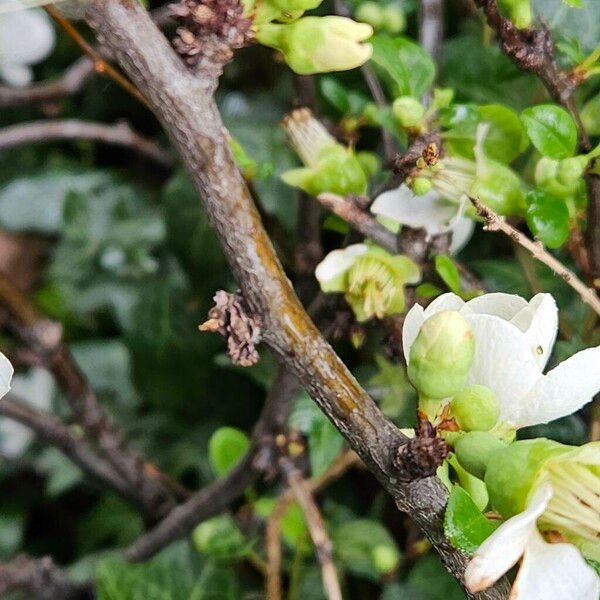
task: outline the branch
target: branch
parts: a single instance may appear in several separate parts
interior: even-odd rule
[[[479,216],[483,217],[485,223],[483,228],[487,231],[500,231],[506,235],[514,242],[529,251],[533,257],[547,266],[577,292],[584,303],[588,305],[600,316],[600,299],[594,290],[590,288],[571,271],[545,249],[541,241],[533,241],[509,224],[499,215],[475,198],[470,198]]]
[[[43,600],[90,600],[94,597],[89,585],[71,581],[67,576],[54,562],[50,557],[36,559],[25,555],[20,555],[8,562],[0,565],[0,596],[4,597],[5,595],[15,591],[26,592],[28,598]]]
[[[419,523],[438,550],[446,566],[460,581],[469,557],[451,546],[444,536],[442,523],[447,491],[439,480],[431,478],[410,484],[401,483],[391,459],[407,440],[393,424],[388,421],[312,323],[298,300],[265,232],[249,192],[236,166],[225,135],[225,129],[213,97],[216,80],[208,75],[211,70],[203,69],[201,78],[189,71],[177,56],[141,6],[135,0],[94,0],[88,5],[87,19],[101,42],[113,52],[124,71],[144,95],[184,160],[206,211],[220,241],[233,273],[250,308],[264,323],[264,339],[273,352],[295,376],[401,508],[409,513]],[[478,598],[502,598],[507,592],[507,586],[501,582],[498,586],[480,594]]]
[[[126,446],[121,434],[99,403],[87,379],[78,366],[62,338],[61,326],[41,317],[25,296],[4,276],[0,274],[0,304],[4,305],[10,316],[10,326],[23,341],[52,373],[64,394],[76,420],[81,426],[90,440],[96,443],[106,460],[129,487],[129,493],[136,501],[150,521],[157,521],[174,507],[174,500],[159,478],[154,476],[154,469],[148,469],[142,458]]]
[[[187,501],[174,509],[154,528],[139,538],[125,553],[125,558],[133,563],[146,560],[175,540],[186,535],[201,522],[222,512],[250,486],[254,484],[272,463],[272,441],[274,436],[285,428],[295,395],[299,388],[297,381],[289,371],[281,368],[267,396],[263,410],[253,432],[251,447],[244,459],[226,476],[210,484],[195,494]]]
[[[0,108],[12,106],[22,106],[26,104],[55,101],[80,91],[88,80],[95,72],[95,65],[86,57],[81,57],[67,69],[56,82],[34,84],[26,87],[0,86]]]
[[[419,42],[423,49],[434,58],[436,64],[440,65],[442,57],[444,6],[443,0],[421,0],[419,14]]]
[[[10,126],[0,130],[0,151],[5,150],[27,144],[57,141],[87,139],[107,144],[129,148],[139,153],[149,159],[166,168],[171,168],[174,164],[173,157],[154,142],[137,133],[125,122],[120,122],[114,125],[109,125],[72,119],[58,120],[39,121]]]
[[[295,497],[294,489],[287,489],[280,497],[267,522],[265,543],[267,552],[267,563],[266,584],[268,600],[281,600],[281,564],[282,560],[281,541],[281,522]],[[352,451],[345,451],[336,459],[332,463],[328,469],[321,475],[301,483],[305,494],[311,495],[320,491],[332,482],[340,478],[351,468],[362,464],[357,455]],[[327,577],[331,577],[329,567]],[[288,476],[288,482],[292,487]]]
[[[36,432],[44,442],[57,448],[74,463],[95,480],[111,488],[135,504],[138,500],[131,495],[130,489],[126,481],[110,467],[112,466],[89,449],[85,440],[75,435],[61,420],[50,413],[44,413],[39,411],[13,396],[9,395],[0,400],[0,415],[7,417],[20,423]]]

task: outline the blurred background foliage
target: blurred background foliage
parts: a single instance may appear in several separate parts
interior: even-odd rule
[[[256,419],[276,365],[264,350],[260,365],[245,370],[231,366],[220,337],[197,333],[217,289],[236,290],[232,277],[184,169],[160,168],[131,152],[87,142],[26,146],[0,153],[0,249],[13,236],[26,236],[25,254],[9,266],[16,273],[25,268],[25,285],[39,309],[64,325],[65,337],[99,397],[134,444],[159,467],[193,490],[223,473],[245,445],[246,436]],[[139,514],[122,500],[84,480],[81,471],[53,449],[44,448],[22,429],[2,419],[0,426],[0,560],[22,551],[37,555],[50,554],[82,579],[97,571],[99,597],[105,600],[219,600],[262,597],[262,578],[256,564],[262,553],[261,528],[275,501],[277,486],[263,485],[249,491],[231,514],[203,524],[189,541],[180,541],[144,566],[120,563],[116,551],[134,540],[145,527]],[[449,600],[465,597],[405,515],[401,515],[368,473],[355,469],[322,494],[322,504],[346,598],[392,600]],[[278,123],[295,102],[294,77],[266,48],[252,47],[239,52],[221,79],[219,102],[226,124],[260,173],[255,183],[263,210],[285,235],[276,238],[284,265],[291,266],[288,243],[294,236],[299,195],[280,181],[278,174],[297,163]],[[502,103],[519,110],[544,96],[536,79],[519,72],[497,49],[468,0],[448,0],[440,84],[454,89],[460,103]],[[530,296],[532,280],[557,297],[568,337],[557,345],[560,360],[593,342],[585,337],[583,306],[568,287],[536,263],[525,273],[505,239],[478,233],[460,258],[493,289]],[[77,96],[41,105],[2,109],[0,127],[54,115],[112,123],[124,118],[137,130],[167,147],[167,140],[152,115],[106,78],[94,77]],[[402,370],[382,354],[378,332],[368,329],[366,342],[359,351],[343,340],[337,344],[348,363],[388,416],[404,427],[410,425],[415,396]],[[323,599],[320,577],[301,512],[292,506],[284,519],[285,565],[290,583],[290,599]],[[584,0],[584,8],[572,11],[558,0],[536,0],[536,7],[557,34],[564,55],[589,52],[600,37],[596,0]],[[344,446],[340,436],[305,394],[300,395],[289,423],[307,438],[311,474],[320,475]],[[317,77],[317,103],[322,116],[341,126],[371,98],[358,71]],[[15,392],[61,414],[65,408],[51,378],[36,368],[19,371]],[[587,437],[585,419],[576,415],[520,435],[543,435],[576,445]],[[54,78],[80,54],[70,39],[60,34],[56,52],[35,72],[38,79]],[[414,0],[393,3],[407,17],[406,37],[416,38],[418,9]],[[359,149],[378,150],[379,132],[376,127],[360,129]],[[342,238],[333,226],[324,230],[326,247],[334,247]],[[591,97],[598,79],[582,85],[581,97]],[[224,425],[223,443],[210,437]]]

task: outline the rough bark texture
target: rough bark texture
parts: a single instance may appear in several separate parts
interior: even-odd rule
[[[249,306],[263,321],[264,339],[277,356],[293,373],[358,454],[369,469],[395,499],[399,507],[416,520],[436,547],[448,569],[461,581],[467,557],[453,548],[443,536],[441,519],[447,495],[445,488],[438,480],[430,479],[408,485],[401,485],[395,475],[391,460],[398,447],[407,441],[397,428],[386,419],[322,336],[301,306],[265,232],[249,192],[236,167],[225,136],[225,130],[212,95],[217,82],[194,76],[180,61],[142,7],[134,0],[94,0],[88,10],[88,22],[96,31],[101,43],[111,49],[126,73],[144,95],[181,155],[200,195],[204,207],[220,240],[234,275]],[[502,584],[475,597],[492,599],[507,598],[507,586]]]

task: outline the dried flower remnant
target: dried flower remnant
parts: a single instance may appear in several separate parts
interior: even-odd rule
[[[209,319],[199,326],[199,330],[218,333],[227,339],[228,354],[233,362],[240,366],[247,367],[256,364],[260,358],[256,347],[259,343],[262,335],[259,320],[250,315],[243,297],[238,294],[231,294],[219,289],[214,297],[215,306],[208,313]]]

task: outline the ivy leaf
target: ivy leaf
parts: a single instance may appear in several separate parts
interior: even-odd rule
[[[536,149],[543,155],[556,159],[563,159],[574,155],[577,143],[577,129],[574,121],[567,111],[559,106],[549,104],[531,107],[524,110],[520,115],[528,135]]]
[[[527,224],[536,237],[540,239],[544,245],[550,248],[558,248],[565,242],[569,234],[569,212],[566,204],[564,200],[541,190],[530,190],[526,196],[527,207],[526,216]]]
[[[455,547],[471,555],[487,537],[495,531],[497,525],[485,517],[477,507],[469,494],[462,487],[454,486],[450,494],[444,518],[444,531],[446,536]]]
[[[447,254],[440,254],[435,257],[435,268],[437,273],[452,292],[459,294],[461,290],[460,287],[460,275],[458,269],[452,259]]]
[[[212,467],[217,475],[222,476],[231,470],[243,457],[247,452],[250,446],[250,441],[247,435],[241,430],[231,427],[221,427],[214,432],[209,441],[209,460]]]
[[[417,44],[407,38],[376,35],[369,40],[373,47],[373,55],[372,60],[378,68],[384,72],[392,82],[392,87],[395,96],[408,95],[419,97],[432,85],[435,77],[435,64],[429,55]]]

